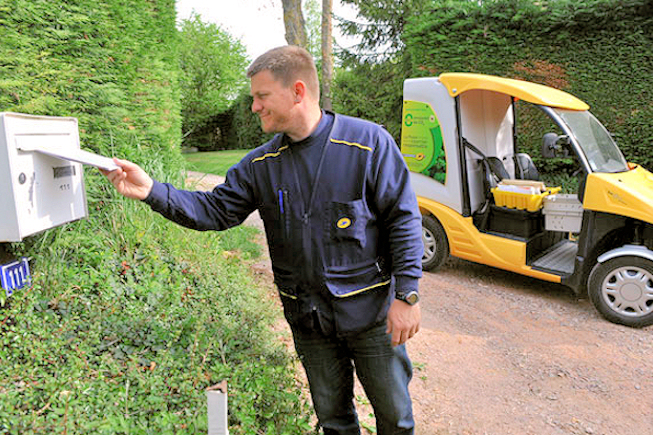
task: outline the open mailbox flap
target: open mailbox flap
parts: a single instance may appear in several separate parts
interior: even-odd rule
[[[76,162],[93,166],[110,171],[119,168],[112,159],[98,154],[67,146],[59,146],[58,142],[68,140],[67,135],[48,135],[48,141],[43,141],[41,135],[27,135],[16,136],[16,146],[18,150],[29,152],[39,152],[53,157]]]

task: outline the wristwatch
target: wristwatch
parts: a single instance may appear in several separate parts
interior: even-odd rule
[[[419,295],[417,291],[410,291],[405,293],[403,292],[397,291],[395,295],[395,298],[399,300],[403,301],[409,304],[410,305],[415,305],[419,300]]]

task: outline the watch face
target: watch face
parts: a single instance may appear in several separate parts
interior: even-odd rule
[[[401,300],[411,305],[412,305],[416,304],[419,300],[419,296],[417,292],[413,291],[412,291],[408,293],[398,293],[397,295],[397,299]]]
[[[415,292],[410,292],[406,297],[405,301],[411,305],[417,304],[416,303],[418,302],[419,298],[418,294]]]

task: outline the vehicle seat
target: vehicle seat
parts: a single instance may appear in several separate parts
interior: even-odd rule
[[[539,181],[540,179],[539,173],[536,167],[535,167],[531,158],[528,154],[524,153],[519,153],[514,156],[515,168],[515,178],[525,180],[530,180]]]
[[[505,167],[502,161],[497,157],[491,156],[486,158],[493,178],[496,182],[492,187],[496,187],[496,184],[502,180],[511,178]]]
[[[485,202],[472,216],[474,224],[480,231],[484,231],[488,230],[491,222],[492,208],[495,207],[494,202],[494,196],[492,192],[493,188],[497,187],[501,180],[511,178],[500,159],[491,155],[490,157],[485,157],[480,160],[483,170],[483,186],[485,193]]]
[[[486,157],[482,152],[463,137],[463,143],[468,149],[472,151],[480,157],[479,162],[482,166],[483,180],[483,186],[485,194],[485,200],[481,207],[473,213],[473,218],[474,224],[479,230],[484,231],[488,228],[488,221],[490,214],[491,205],[495,202],[491,189],[497,186],[501,180],[511,178],[504,166],[502,161],[497,156]]]

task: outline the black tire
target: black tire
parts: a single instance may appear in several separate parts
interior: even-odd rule
[[[424,245],[424,251],[422,261],[422,266],[423,270],[431,271],[435,271],[445,262],[449,255],[449,247],[446,234],[442,226],[437,219],[429,215],[424,215],[422,218],[422,238]]]
[[[590,274],[588,281],[588,293],[591,301],[602,316],[611,322],[637,328],[653,325],[653,261],[637,256],[621,256],[595,265]]]

